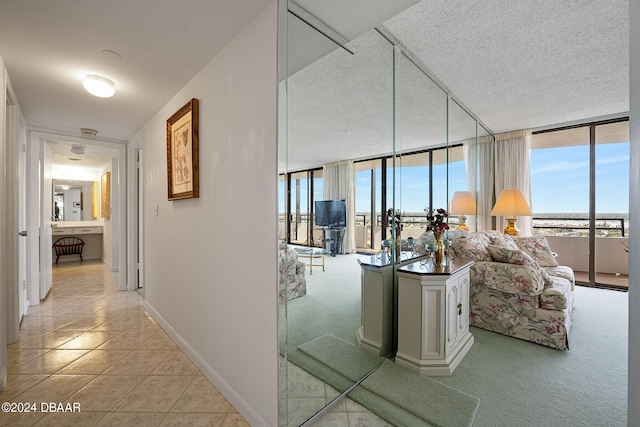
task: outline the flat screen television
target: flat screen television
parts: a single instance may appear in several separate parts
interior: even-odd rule
[[[334,227],[346,227],[346,204],[345,200],[326,200],[322,201],[315,201],[315,222],[317,226]]]

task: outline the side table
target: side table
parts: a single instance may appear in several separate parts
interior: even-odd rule
[[[320,248],[308,248],[293,248],[298,253],[298,257],[309,261],[306,264],[309,268],[310,275],[312,275],[314,266],[318,267],[322,267],[322,271],[325,271],[325,262],[324,258],[326,251]],[[319,260],[317,263],[313,260]]]
[[[395,362],[418,372],[434,376],[450,376],[471,347],[474,341],[473,335],[469,331],[469,272],[472,262],[459,261],[451,263],[448,269],[434,267],[431,262],[415,262],[398,269],[398,350],[395,358]]]

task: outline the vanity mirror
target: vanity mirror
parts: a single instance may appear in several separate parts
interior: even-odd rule
[[[65,180],[53,179],[53,205],[52,217],[54,221],[96,221],[98,218],[98,213],[99,187],[97,181]]]

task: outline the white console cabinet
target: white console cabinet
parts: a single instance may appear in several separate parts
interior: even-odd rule
[[[452,264],[448,270],[434,267],[432,263],[416,262],[398,269],[398,349],[394,362],[419,372],[433,376],[442,376],[451,375],[473,344],[474,339],[469,330],[469,272],[472,262]]]
[[[403,252],[400,261],[393,262],[388,255],[374,255],[364,258],[358,259],[361,269],[361,325],[356,332],[356,337],[359,347],[381,356],[393,355],[395,349],[397,325],[397,278],[393,271],[396,267],[412,263],[425,256],[415,254],[411,252]]]

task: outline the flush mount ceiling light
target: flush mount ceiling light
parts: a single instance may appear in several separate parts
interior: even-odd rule
[[[83,83],[84,88],[90,93],[94,96],[104,98],[108,98],[114,95],[115,91],[114,82],[104,77],[92,74],[91,75],[87,75]]]
[[[78,155],[82,155],[86,154],[86,147],[82,145],[73,145],[70,150],[73,153]]]

